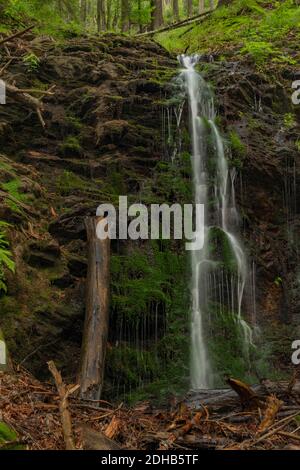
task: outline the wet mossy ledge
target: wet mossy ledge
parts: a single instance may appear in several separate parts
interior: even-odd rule
[[[182,154],[174,156],[176,125],[169,133],[168,120],[179,99],[174,94],[174,78],[178,69],[177,60],[156,43],[122,36],[106,35],[101,38],[82,38],[54,41],[34,36],[28,45],[39,60],[16,58],[8,72],[8,78],[18,77],[18,87],[44,89],[56,83],[55,95],[44,97],[46,132],[42,132],[37,117],[12,100],[7,108],[0,107],[0,139],[5,155],[0,156],[1,220],[10,224],[5,231],[6,248],[12,253],[16,272],[4,266],[5,290],[0,293],[0,322],[12,357],[42,379],[48,379],[46,361],[54,360],[68,382],[74,382],[78,368],[84,313],[85,279],[87,268],[84,216],[93,215],[100,202],[118,204],[119,195],[128,195],[129,203],[189,203],[193,200],[189,149],[190,141],[187,125],[181,129]],[[206,51],[199,66],[201,71],[214,88],[219,108],[219,125],[227,142],[226,155],[231,169],[236,169],[236,195],[240,210],[242,230],[246,248],[256,266],[257,278],[257,311],[262,333],[268,337],[268,345],[263,344],[250,352],[256,371],[245,366],[237,355],[242,353],[241,336],[229,310],[221,317],[218,305],[209,305],[215,340],[209,351],[221,378],[229,373],[254,382],[269,374],[268,363],[280,368],[277,377],[288,370],[289,346],[299,306],[299,292],[296,273],[299,242],[293,234],[299,220],[294,208],[293,180],[300,175],[295,164],[299,151],[299,112],[290,101],[290,85],[296,71],[295,64],[272,61],[270,74],[247,54],[228,50],[223,54],[221,49]],[[145,398],[163,398],[171,394],[182,393],[189,385],[189,261],[182,242],[159,240],[151,242],[116,242],[112,243],[110,332],[104,398],[134,401]],[[221,233],[211,233],[215,258],[230,275],[235,270],[232,255]],[[271,75],[276,68],[276,80]]]
[[[46,89],[55,82],[55,94],[44,97],[46,130],[42,131],[38,119],[12,99],[7,107],[0,107],[1,141],[5,151],[0,160],[0,182],[5,201],[1,208],[1,219],[8,222],[7,243],[15,264],[15,273],[4,268],[6,290],[0,293],[0,324],[13,359],[42,379],[48,379],[46,361],[53,359],[67,380],[75,380],[78,369],[85,305],[85,279],[87,267],[84,217],[94,214],[100,203],[118,203],[119,195],[127,195],[130,202],[158,203],[191,202],[189,155],[184,155],[176,165],[172,164],[169,151],[174,143],[167,143],[165,116],[172,90],[171,80],[177,70],[177,61],[152,41],[138,41],[124,36],[106,35],[100,40],[95,38],[52,41],[39,37],[24,40],[36,58],[17,58],[8,73],[8,80],[17,74],[19,87]],[[110,328],[104,396],[114,399],[134,400],[147,396],[166,397],[169,393],[181,393],[188,386],[188,327],[189,267],[183,241],[159,240],[151,242],[112,242]]]

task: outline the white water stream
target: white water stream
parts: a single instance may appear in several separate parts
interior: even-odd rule
[[[182,68],[179,78],[187,96],[189,109],[194,197],[195,204],[203,204],[205,208],[205,241],[204,246],[201,250],[193,251],[191,256],[192,274],[191,286],[192,298],[191,333],[191,386],[195,389],[206,389],[213,386],[213,371],[208,351],[205,327],[205,315],[208,315],[208,304],[211,300],[212,292],[216,287],[216,271],[221,269],[218,263],[213,260],[210,253],[209,239],[211,230],[216,229],[223,232],[223,236],[227,238],[235,265],[235,273],[231,276],[230,281],[226,278],[225,286],[218,287],[220,292],[218,300],[221,304],[225,297],[230,300],[231,313],[235,315],[235,320],[241,328],[244,340],[244,348],[246,352],[252,341],[252,331],[242,316],[242,305],[247,277],[247,259],[243,248],[236,234],[236,230],[238,223],[238,213],[235,201],[234,187],[235,171],[230,173],[225,155],[223,140],[215,122],[216,115],[213,96],[208,85],[195,69],[200,57],[196,55],[192,56],[180,55],[179,60]],[[209,161],[215,162],[213,179],[209,168]],[[213,204],[210,199],[213,190]],[[217,274],[223,278],[223,271]],[[214,283],[214,289],[210,287]]]

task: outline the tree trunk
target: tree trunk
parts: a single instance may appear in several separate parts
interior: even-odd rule
[[[141,33],[143,32],[142,15],[142,0],[138,0],[138,16],[139,32]]]
[[[178,0],[172,0],[173,10],[173,15],[175,20],[178,21],[179,21],[179,4]]]
[[[199,13],[203,13],[205,9],[205,0],[199,0]]]
[[[162,0],[151,0],[151,9],[152,7],[151,16],[151,29],[154,30],[159,28],[163,23],[163,5]]]
[[[130,28],[130,23],[129,19],[130,15],[130,9],[129,0],[121,0],[121,31],[124,32],[128,32]]]
[[[114,31],[116,30],[118,25],[119,19],[120,4],[119,0],[116,1],[116,3],[113,18],[112,23],[112,27]]]
[[[111,29],[112,17],[112,5],[110,0],[108,0],[106,4],[106,29],[109,31]]]
[[[87,0],[81,0],[81,20],[84,25],[86,25],[87,15]]]
[[[97,29],[99,34],[101,31],[105,31],[106,27],[105,8],[105,0],[97,0]]]
[[[86,290],[86,313],[82,344],[80,374],[79,380],[81,397],[90,399],[99,400],[102,392],[104,373],[107,342],[109,321],[109,281],[110,259],[110,239],[99,240],[96,234],[97,223],[106,223],[106,221],[98,217],[88,217],[85,222],[87,231],[88,251],[88,268]]]
[[[188,0],[186,1],[187,15],[189,17],[191,17],[193,12],[193,2],[192,0]]]

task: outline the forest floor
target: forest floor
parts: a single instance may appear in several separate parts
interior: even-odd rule
[[[131,450],[199,450],[203,449],[234,450],[262,449],[270,450],[283,449],[296,450],[300,449],[300,382],[294,375],[289,383],[285,382],[275,383],[266,381],[253,388],[233,379],[229,379],[230,390],[218,390],[202,392],[192,392],[180,402],[173,400],[167,408],[155,408],[148,402],[142,402],[131,408],[122,403],[117,406],[106,401],[92,402],[77,398],[70,391],[74,386],[66,387],[68,396],[64,397],[67,408],[70,412],[72,425],[72,438],[75,449],[104,450],[114,450],[118,449]],[[2,418],[14,434],[14,438],[1,443],[1,449],[21,448],[31,450],[56,450],[65,449],[65,433],[61,418],[61,398],[52,384],[39,382],[23,368],[13,373],[0,372],[0,403]]]

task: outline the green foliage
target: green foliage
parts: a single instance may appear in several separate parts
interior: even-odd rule
[[[76,136],[68,136],[64,141],[64,142],[59,145],[59,150],[62,155],[67,157],[70,156],[80,156],[82,152],[82,148],[78,137]]]
[[[295,117],[292,113],[288,113],[284,115],[283,122],[284,126],[287,130],[291,129],[296,125],[296,121]]]
[[[233,376],[240,379],[252,381],[250,374],[251,369],[249,359],[249,352],[245,347],[243,331],[240,324],[237,320],[236,313],[224,309],[215,304],[211,304],[209,307],[210,327],[214,340],[208,342],[214,369],[216,372],[216,379],[219,380],[218,386],[224,384],[223,378],[227,375]]]
[[[15,272],[15,264],[12,258],[12,254],[9,248],[9,243],[6,237],[6,229],[10,226],[7,223],[0,221],[0,290],[7,292],[7,288],[5,282],[5,268],[9,269],[11,272]]]
[[[232,151],[233,159],[232,164],[236,167],[240,167],[242,163],[242,161],[246,154],[246,148],[239,136],[235,130],[232,130],[229,135],[231,151]]]
[[[184,288],[186,281],[186,263],[185,254],[179,255],[171,249],[170,240],[148,242],[146,247],[136,247],[126,255],[112,255],[111,274],[112,318],[114,331],[127,332],[125,336],[121,335],[117,345],[108,352],[107,373],[114,384],[120,384],[121,391],[125,390],[127,399],[138,399],[145,393],[152,393],[159,395],[162,380],[168,379],[169,387],[179,390],[184,384],[188,359],[188,310],[186,306],[188,302],[188,290]],[[136,339],[145,328],[145,342]],[[140,387],[139,393],[130,394],[136,387]],[[149,334],[153,338],[149,342]],[[119,387],[114,386],[114,390]]]
[[[3,422],[0,422],[0,445],[2,445],[9,441],[13,441],[16,440],[17,436],[17,435],[8,425]]]
[[[56,183],[57,189],[60,193],[62,195],[68,195],[74,191],[75,190],[84,190],[86,186],[86,182],[85,182],[77,175],[70,171],[66,170],[64,170],[62,174],[58,177]]]
[[[272,45],[272,44],[265,41],[248,41],[245,45],[241,50],[241,53],[248,54],[252,56],[256,63],[261,64],[265,61],[270,57],[274,57],[278,52]]]
[[[37,70],[39,66],[40,62],[39,58],[33,53],[28,53],[30,54],[26,54],[23,58],[23,62],[25,65],[28,71],[32,72]]]
[[[22,213],[22,211],[19,205],[18,206],[18,202],[26,202],[28,198],[28,196],[21,191],[22,183],[20,179],[16,177],[5,183],[2,184],[2,189],[8,193],[8,194],[14,198],[14,201],[7,197],[7,202],[9,206],[13,211],[18,213]]]
[[[269,60],[281,63],[296,64],[295,59],[290,57],[282,43],[291,32],[295,39],[295,50],[299,38],[300,6],[296,5],[292,0],[265,2],[261,0],[235,0],[230,6],[218,8],[208,19],[193,27],[187,26],[173,30],[157,35],[157,40],[171,52],[181,52],[189,46],[189,52],[209,52],[213,50],[222,48],[224,58],[226,54],[226,49],[239,48],[243,54],[249,54],[260,66],[265,65]]]

